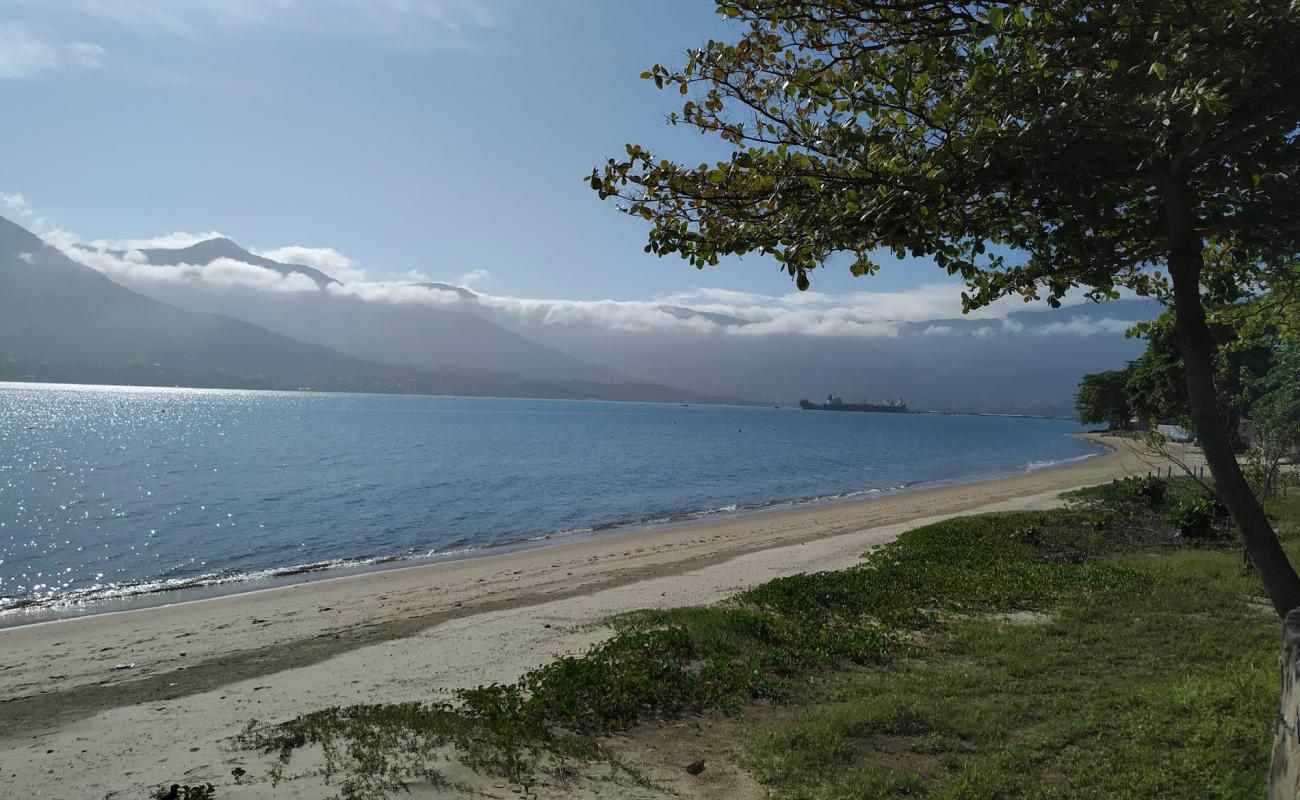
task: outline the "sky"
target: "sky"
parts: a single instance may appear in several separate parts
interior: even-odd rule
[[[641,300],[712,288],[781,297],[794,289],[772,260],[755,255],[700,272],[680,260],[643,254],[647,223],[619,214],[586,186],[582,176],[633,141],[690,164],[722,157],[720,144],[663,121],[683,100],[638,78],[654,63],[679,64],[687,48],[727,35],[728,25],[706,0],[48,0],[0,0],[0,96],[9,124],[0,127],[0,194],[21,197],[25,212],[86,241],[144,239],[180,232],[219,232],[258,252],[288,254],[287,247],[332,248],[374,281],[416,273],[502,295],[538,298]],[[853,279],[844,268],[818,271],[813,288],[827,294],[902,291],[947,280],[932,263],[893,263],[875,277]]]

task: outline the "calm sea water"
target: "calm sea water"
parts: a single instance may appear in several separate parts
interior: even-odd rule
[[[1068,434],[1081,429],[1071,422],[997,417],[824,413],[786,409],[565,401],[41,385],[0,383],[0,626],[63,614],[120,608],[127,603],[251,588],[316,570],[353,569],[408,558],[446,557],[507,545],[743,511],[786,503],[846,499],[1036,469],[1095,454],[1099,449]]]

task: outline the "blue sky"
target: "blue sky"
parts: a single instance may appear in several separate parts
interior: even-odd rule
[[[0,97],[10,123],[0,128],[0,192],[19,192],[34,211],[85,239],[143,238],[175,231],[219,231],[260,250],[292,245],[337,248],[378,278],[417,270],[439,280],[479,269],[492,275],[480,288],[515,296],[636,299],[707,287],[781,295],[793,287],[772,261],[755,256],[700,273],[683,262],[643,255],[645,224],[618,214],[583,185],[580,176],[633,140],[690,163],[721,155],[718,144],[662,122],[681,98],[657,91],[638,74],[653,63],[678,63],[685,49],[727,30],[706,0],[0,0]],[[820,292],[890,291],[945,279],[936,267],[919,264],[889,268],[875,278],[853,279],[842,269],[826,270],[813,283]]]

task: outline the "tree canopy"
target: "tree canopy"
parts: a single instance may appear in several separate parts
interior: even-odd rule
[[[1246,459],[1247,475],[1259,496],[1270,497],[1276,493],[1282,476],[1281,462],[1300,453],[1300,344],[1288,340],[1277,353],[1272,368],[1262,382],[1263,392],[1254,403],[1250,419],[1251,448]]]
[[[1300,8],[1288,0],[1139,0],[1135,2],[1042,1],[953,3],[923,0],[718,0],[719,12],[739,23],[738,37],[689,51],[680,69],[655,65],[642,77],[689,97],[672,121],[713,133],[735,146],[728,161],[693,166],[675,163],[634,144],[589,177],[594,189],[652,223],[647,251],[680,256],[701,267],[729,254],[770,253],[806,288],[808,272],[839,251],[851,253],[854,274],[875,272],[877,250],[929,258],[967,282],[966,304],[975,307],[1007,293],[1054,300],[1074,286],[1106,298],[1119,286],[1157,295],[1169,289],[1158,269],[1169,250],[1166,194],[1187,189],[1194,233],[1202,239],[1231,238],[1260,257],[1296,252],[1300,197],[1293,189],[1300,153],[1294,134],[1300,115],[1300,61],[1291,53],[1300,37]]]
[[[1249,275],[1249,267],[1241,268],[1237,254],[1212,251],[1206,262],[1203,303],[1214,343],[1213,368],[1223,426],[1237,445],[1238,421],[1255,416],[1255,409],[1262,396],[1276,388],[1283,365],[1280,359],[1300,344],[1300,261],[1281,259],[1270,263],[1245,286],[1237,281],[1240,275]],[[1156,319],[1139,325],[1134,332],[1148,342],[1145,352],[1125,368],[1128,375],[1126,390],[1133,413],[1146,421],[1172,419],[1186,425],[1191,414],[1174,310],[1170,309]]]
[[[1216,342],[1214,372],[1223,427],[1237,447],[1239,422],[1249,416],[1252,405],[1265,390],[1278,343],[1275,326],[1254,324],[1239,326],[1245,320],[1247,312],[1245,306],[1234,306],[1231,310],[1213,309],[1211,329]],[[1178,346],[1173,312],[1166,312],[1155,320],[1140,326],[1140,335],[1148,341],[1145,351],[1125,368],[1125,391],[1132,414],[1145,421],[1173,420],[1187,425],[1190,413],[1182,356]]]
[[[1131,413],[1126,386],[1128,375],[1127,370],[1113,370],[1085,375],[1080,383],[1076,397],[1076,409],[1080,422],[1087,424],[1108,423],[1112,429],[1128,430]]]

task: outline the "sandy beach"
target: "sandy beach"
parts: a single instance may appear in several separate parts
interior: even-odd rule
[[[259,755],[231,751],[227,740],[251,719],[278,720],[335,704],[444,698],[458,688],[511,679],[559,654],[582,651],[610,633],[600,620],[627,610],[714,602],[749,586],[783,575],[846,567],[909,528],[971,512],[1053,507],[1063,491],[1165,466],[1125,440],[1106,438],[1113,451],[1071,465],[985,481],[850,503],[789,509],[635,533],[623,533],[474,559],[341,577],[193,602],[84,617],[0,630],[0,797],[142,798],[158,783],[215,783],[221,798],[326,797],[334,792],[313,775],[272,788],[269,783],[234,784],[229,771],[240,765],[254,778],[267,763]]]

